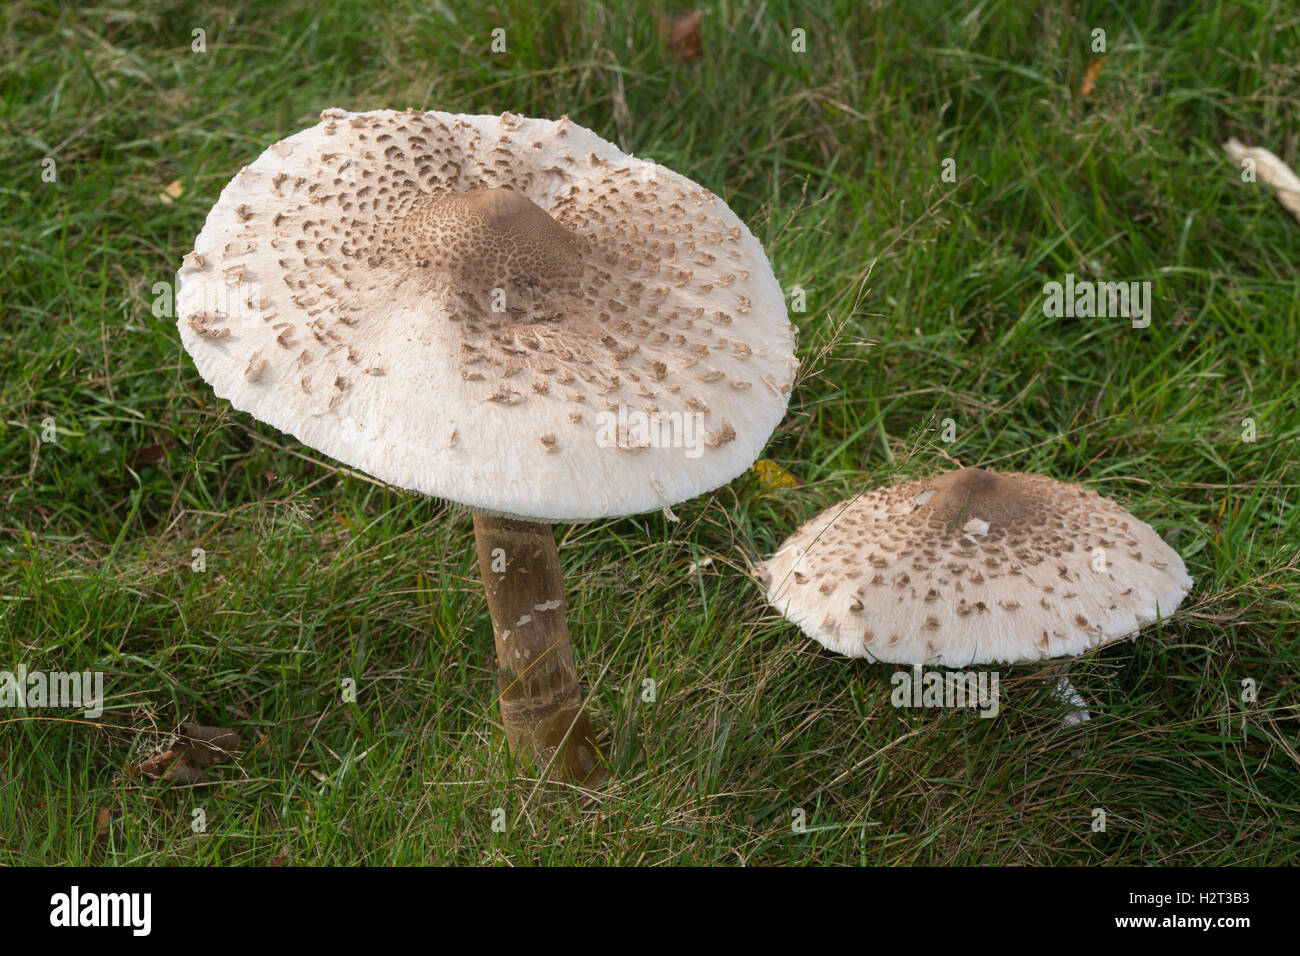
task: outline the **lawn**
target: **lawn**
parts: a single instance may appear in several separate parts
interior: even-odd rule
[[[0,709],[0,864],[1215,864],[1300,862],[1299,542],[1300,538],[1300,225],[1221,152],[1230,135],[1300,161],[1300,16],[1291,2],[718,2],[702,17],[699,59],[683,61],[661,36],[658,9],[636,3],[258,2],[228,5],[112,0],[91,6],[12,0],[0,10],[0,599],[0,670],[102,671],[106,710],[94,721],[68,709]],[[584,789],[513,762],[495,725],[496,659],[466,511],[385,487],[216,400],[181,347],[175,321],[155,310],[224,184],[273,142],[315,123],[326,107],[567,116],[626,150],[673,168],[722,196],[763,243],[799,328],[800,379],[764,456],[798,481],[774,484],[753,473],[663,514],[558,528],[575,653],[612,778]],[[768,609],[750,569],[809,516],[856,491],[961,465],[1041,473],[1093,487],[1153,526],[1184,556],[1195,587],[1173,618],[1079,659],[1070,672],[1094,717],[1068,727],[1048,693],[1047,664],[1003,669],[1000,714],[891,707],[891,667],[836,657]],[[232,728],[243,741],[237,759],[192,786],[133,773],[183,722]],[[1045,315],[1043,286],[1067,278],[1151,283],[1151,323]]]

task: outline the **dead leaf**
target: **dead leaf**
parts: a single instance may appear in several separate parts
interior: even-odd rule
[[[100,807],[96,809],[94,844],[98,847],[108,847],[115,841],[120,843],[124,835],[123,821],[124,815],[121,808]]]
[[[128,775],[144,774],[154,779],[162,778],[174,783],[191,784],[207,782],[210,778],[206,771],[208,767],[232,761],[237,755],[241,744],[239,736],[232,730],[182,723],[165,751],[146,760],[136,767],[128,770]]]
[[[164,188],[163,192],[158,194],[159,201],[165,205],[173,205],[175,199],[180,198],[184,192],[184,187],[182,179],[177,179]]]
[[[194,785],[209,782],[211,778],[205,770],[193,767],[187,764],[178,762],[165,774],[165,779],[169,782],[181,785]]]
[[[1081,94],[1084,98],[1090,96],[1095,90],[1096,82],[1100,75],[1104,67],[1104,60],[1099,58],[1092,61],[1089,65],[1086,70],[1081,89]]]
[[[166,459],[166,447],[161,443],[141,447],[132,453],[129,464],[132,469],[137,469],[143,466],[156,464]]]
[[[758,476],[760,487],[764,490],[769,490],[781,488],[795,488],[800,487],[802,483],[793,475],[771,460],[759,459],[752,467],[752,471]]]
[[[281,849],[278,855],[267,863],[267,867],[274,868],[287,866],[290,862],[291,858],[291,853],[289,845],[285,844]]]
[[[702,18],[706,11],[699,9],[671,14],[663,13],[660,17],[660,36],[666,39],[668,49],[674,53],[680,62],[689,62],[701,58],[703,54],[701,27]]]
[[[239,736],[233,730],[190,724],[181,724],[177,734],[168,749],[181,752],[179,758],[166,775],[166,779],[180,781],[181,777],[192,778],[194,783],[207,780],[206,768],[233,761],[238,754],[241,743]]]
[[[134,776],[142,773],[155,779],[161,776],[169,764],[177,758],[178,754],[168,749],[166,752],[152,756],[136,766],[127,769],[127,776]]]

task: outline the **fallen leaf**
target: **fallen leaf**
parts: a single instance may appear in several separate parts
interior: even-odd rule
[[[148,465],[154,465],[166,459],[166,447],[162,444],[154,444],[138,448],[131,456],[129,464],[133,470]]]
[[[291,853],[289,845],[285,844],[281,849],[278,855],[267,863],[267,867],[274,868],[283,867],[289,864],[291,857]]]
[[[793,488],[800,487],[802,483],[794,476],[773,461],[765,459],[760,459],[752,466],[752,470],[758,477],[761,489],[768,490],[779,488]]]
[[[163,192],[158,194],[158,199],[165,205],[173,205],[175,199],[180,198],[184,192],[184,188],[182,179],[177,179],[164,188]]]
[[[154,755],[135,767],[128,768],[127,772],[128,776],[143,774],[155,778],[160,777],[170,763],[174,761],[179,755],[171,750],[167,750],[163,753]]]
[[[1276,155],[1263,147],[1247,147],[1235,138],[1231,138],[1222,146],[1226,153],[1241,167],[1245,159],[1252,162],[1256,180],[1272,187],[1276,192],[1279,203],[1300,221],[1300,177]]]
[[[705,10],[695,10],[671,14],[665,13],[660,15],[660,34],[666,41],[668,49],[674,53],[680,62],[688,62],[701,58],[703,54],[701,31],[701,23]]]
[[[232,761],[237,755],[240,745],[240,738],[234,731],[192,724],[181,724],[164,752],[149,758],[136,767],[129,769],[127,775],[144,774],[154,779],[162,778],[174,783],[191,784],[207,782],[210,778],[206,771],[208,767]]]
[[[1081,89],[1081,95],[1085,97],[1089,96],[1094,92],[1096,83],[1104,67],[1104,59],[1094,59],[1089,65],[1086,70]]]
[[[165,777],[169,780],[191,782],[201,782],[207,780],[206,768],[233,761],[241,745],[240,737],[233,730],[190,724],[181,724],[177,734],[168,749],[180,752],[180,756]]]
[[[123,836],[123,812],[121,808],[99,807],[96,811],[96,817],[94,839],[94,844],[99,847],[106,847],[114,843],[114,837],[119,843]]]
[[[182,763],[175,763],[164,777],[169,782],[181,785],[194,785],[209,782],[211,778],[205,770]]]

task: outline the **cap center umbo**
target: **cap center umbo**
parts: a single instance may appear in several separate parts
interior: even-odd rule
[[[971,519],[978,519],[989,523],[991,531],[1004,530],[1033,520],[1041,510],[1040,503],[997,474],[977,468],[966,468],[940,476],[935,481],[935,494],[927,503],[929,520],[948,525],[955,524],[958,528]]]
[[[414,243],[424,254],[417,264],[448,281],[462,298],[472,297],[484,312],[528,310],[543,305],[549,294],[576,290],[582,277],[584,240],[559,223],[529,198],[509,188],[481,188],[430,199],[413,210],[407,225]]]

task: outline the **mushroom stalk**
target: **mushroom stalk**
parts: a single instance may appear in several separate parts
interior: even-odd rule
[[[1049,696],[1067,709],[1062,718],[1064,724],[1071,726],[1090,720],[1090,714],[1085,700],[1078,692],[1070,680],[1068,674],[1068,662],[1050,670],[1047,679],[1055,679]]]
[[[525,755],[544,767],[559,749],[560,762],[568,779],[588,781],[600,765],[600,756],[585,712],[567,627],[567,609],[557,547],[551,525],[475,514],[473,519],[478,560],[492,622],[499,665],[499,705],[508,744],[513,753]]]

